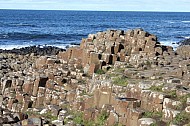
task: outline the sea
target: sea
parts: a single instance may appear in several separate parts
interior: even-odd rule
[[[113,11],[69,11],[35,10],[0,10],[0,49],[9,49],[18,48],[37,45],[46,46],[54,46],[58,47],[63,48],[73,45],[79,44],[82,38],[86,38],[90,34],[96,33],[100,31],[111,30],[111,29],[126,30],[132,29],[141,28],[150,33],[154,34],[158,37],[158,41],[165,45],[169,45],[175,47],[179,46],[175,43],[182,40],[190,38],[190,13],[186,12],[145,12]]]

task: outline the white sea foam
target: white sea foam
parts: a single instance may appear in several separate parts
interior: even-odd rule
[[[15,23],[9,25],[16,26],[36,26],[32,24],[23,23],[13,24]]]
[[[18,49],[26,47],[35,46],[33,45],[0,45],[0,49],[7,50]],[[42,48],[46,46],[58,47],[59,48],[65,49],[69,47],[74,47],[79,45],[62,44],[58,44],[56,45],[40,45],[40,48]]]
[[[65,49],[69,47],[75,47],[79,45],[75,45],[65,44],[60,44],[58,45],[46,45],[48,46],[52,46],[60,48]]]
[[[190,36],[179,36],[176,38],[185,39],[190,39]]]
[[[173,21],[168,21],[168,23],[172,24],[176,22]]]
[[[0,49],[6,50],[10,50],[16,48],[14,49],[18,49],[30,46],[32,45],[0,45]]]
[[[190,36],[185,36],[187,37],[183,37],[186,39],[190,39]]]
[[[186,23],[190,23],[190,21],[182,21],[180,22]]]
[[[45,45],[48,46],[52,46],[64,49],[67,49],[65,48],[69,45],[63,44],[64,45],[60,44],[58,45]]]
[[[166,21],[162,21],[170,24],[176,23],[176,22],[169,20],[164,20]]]
[[[160,42],[162,45],[171,46],[175,49],[180,45],[176,44],[178,43],[174,41],[160,41]]]

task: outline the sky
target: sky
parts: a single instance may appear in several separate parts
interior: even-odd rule
[[[190,12],[190,0],[0,0],[0,9],[21,9],[40,10],[86,10],[105,11],[156,11],[175,12]]]

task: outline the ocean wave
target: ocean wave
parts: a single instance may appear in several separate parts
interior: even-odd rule
[[[190,23],[190,21],[180,21],[183,23]]]
[[[33,24],[21,23],[13,23],[8,25],[12,26],[17,27],[19,26],[28,27],[37,27],[37,26]]]
[[[178,36],[174,38],[185,39],[190,39],[190,36]]]
[[[172,24],[177,23],[173,21],[168,21],[166,22]]]
[[[6,35],[0,35],[0,39],[4,39],[9,38],[9,36],[5,34]]]
[[[112,28],[117,27],[117,25],[111,24],[91,24],[90,27],[93,28],[103,28],[104,29],[114,27]]]
[[[183,27],[179,26],[167,26],[164,28],[171,29],[179,29]]]
[[[160,42],[162,45],[171,46],[175,49],[180,45],[176,43],[178,42],[174,41],[171,41],[167,40],[165,41],[160,41]]]
[[[34,34],[22,33],[16,32],[12,32],[10,33],[4,34],[0,34],[0,38],[5,38],[5,39],[14,40],[30,40],[38,38],[38,39],[49,38],[52,36],[48,34]],[[6,36],[6,38],[4,37]]]
[[[59,44],[61,45],[46,45],[48,46],[52,46],[57,47],[62,49],[66,49],[72,47],[76,47],[77,45],[64,44]]]
[[[166,23],[172,24],[176,23],[176,21],[170,20],[165,20],[161,22]]]
[[[0,34],[0,38],[2,39],[15,40],[28,40],[26,41],[31,40],[60,40],[69,41],[73,40],[80,39],[83,37],[86,37],[86,35],[82,34],[73,34],[75,33],[71,34],[43,34],[31,33],[33,34],[29,33],[22,33],[16,32],[13,32],[5,34]]]
[[[0,49],[6,50],[17,49],[18,49],[31,46],[33,45],[0,45]]]
[[[36,46],[34,45],[29,44],[27,45],[0,45],[0,49],[7,50],[18,49],[27,47]],[[66,49],[70,47],[74,47],[79,45],[65,44],[46,44],[44,45],[39,45],[40,48],[43,48],[47,46],[57,47],[62,49]]]
[[[79,45],[80,43],[80,41],[67,41],[65,42],[64,43],[64,44],[71,45]],[[63,44],[63,41],[54,41],[56,42],[51,42],[48,44],[59,45]]]

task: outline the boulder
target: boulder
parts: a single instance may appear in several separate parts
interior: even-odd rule
[[[23,126],[28,125],[42,126],[42,119],[38,118],[30,118],[23,120],[22,123]]]
[[[182,57],[186,59],[190,58],[190,53],[189,49],[190,51],[190,46],[189,45],[186,45],[178,47],[176,51],[177,53],[178,54]]]
[[[46,64],[47,60],[47,57],[46,56],[42,56],[36,60],[36,68],[38,69],[43,68],[47,68]]]
[[[164,109],[169,108],[176,110],[181,108],[182,107],[182,103],[180,101],[176,101],[169,98],[164,98],[163,107]]]
[[[179,114],[181,112],[173,109],[167,108],[162,110],[163,114],[163,119],[168,121],[169,120],[170,121],[176,117],[178,113]]]
[[[114,112],[110,112],[109,116],[107,120],[107,125],[109,126],[113,126],[117,124],[118,124],[119,120],[119,115],[118,114]]]
[[[56,126],[63,126],[64,122],[59,120],[53,120],[51,123]]]
[[[138,121],[138,126],[153,126],[151,125],[156,124],[156,120],[151,118],[140,118]]]

